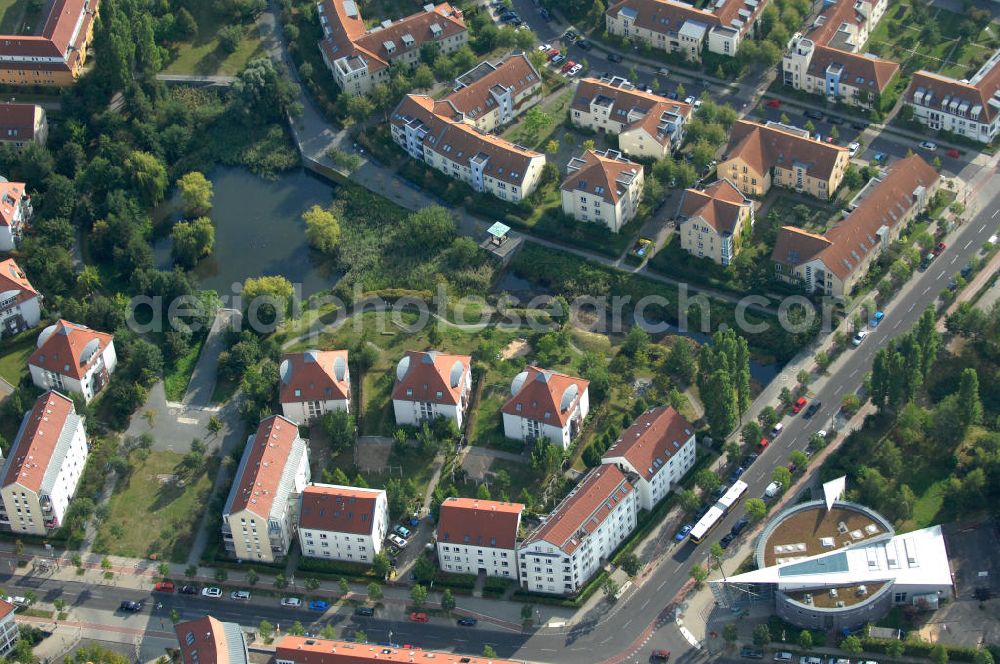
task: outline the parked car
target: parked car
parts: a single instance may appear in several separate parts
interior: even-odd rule
[[[928,141],[922,141],[919,145],[919,147],[925,150],[930,151],[937,151],[937,146],[934,142]]]
[[[562,38],[563,40],[572,42],[577,41],[578,37],[577,33],[573,30],[567,30],[564,34]]]
[[[575,43],[580,48],[585,51],[589,51],[594,46],[589,40],[585,39],[581,39]]]
[[[571,68],[566,74],[571,77],[578,75],[582,71],[583,65],[579,63]]]
[[[309,602],[308,607],[310,611],[324,612],[328,609],[330,605],[328,601],[322,600],[313,600]]]
[[[803,113],[805,117],[817,120],[821,120],[824,119],[824,115],[822,112],[814,110],[807,110]]]
[[[669,99],[674,100],[678,100],[679,96],[677,92],[676,91],[672,91],[667,95]]]
[[[661,662],[665,662],[669,660],[671,654],[669,650],[662,649],[652,650],[650,657],[651,661]]]
[[[791,652],[785,651],[779,651],[774,654],[773,661],[784,662],[790,662],[793,656]]]
[[[465,616],[457,619],[457,624],[461,626],[466,626],[471,627],[477,625],[477,619],[469,616]]]
[[[757,452],[752,452],[743,459],[740,464],[743,468],[747,469],[759,458],[760,454]]]
[[[683,525],[680,529],[675,535],[674,538],[676,542],[682,542],[687,536],[693,528],[692,524],[688,523]]]
[[[139,601],[131,601],[125,600],[120,603],[119,610],[123,612],[130,612],[134,613],[141,612],[143,608],[143,603]]]
[[[710,509],[711,505],[707,504],[702,504],[696,512],[694,516],[694,520],[700,520],[707,512]]]
[[[744,467],[736,467],[731,473],[728,479],[730,483],[736,482],[745,471]]]
[[[547,53],[548,59],[551,60],[555,57],[559,55],[560,55],[560,50],[557,48],[552,48],[547,51]]]
[[[930,265],[933,261],[936,256],[933,252],[926,255],[923,259],[918,267],[918,271],[925,271]]]
[[[178,591],[181,594],[194,595],[198,595],[198,590],[197,586],[191,585],[184,585],[179,588]]]
[[[858,152],[859,152],[861,147],[859,142],[853,142],[848,145],[849,157],[851,158],[855,157]]]
[[[411,621],[423,623],[429,622],[428,616],[422,612],[412,612],[409,617]]]
[[[356,607],[354,610],[354,615],[359,616],[369,617],[373,617],[375,612],[374,607]]]
[[[295,597],[286,597],[281,599],[281,606],[288,607],[300,607],[302,603],[302,599]]]
[[[547,52],[552,48],[551,44],[543,43],[537,47],[537,51]]]
[[[803,416],[806,419],[810,419],[820,408],[822,404],[818,401],[810,404],[806,409]]]
[[[746,528],[750,522],[749,518],[745,517],[741,517],[732,527],[730,532],[736,536],[739,536]]]
[[[727,533],[720,541],[720,546],[724,549],[728,548],[728,547],[736,537],[731,533]]]
[[[607,60],[611,62],[618,63],[622,62],[622,56],[617,53],[609,53],[607,56]]]
[[[764,655],[764,649],[756,648],[745,646],[740,650],[740,656],[744,658],[757,659],[763,659]]]
[[[404,539],[409,538],[412,533],[408,528],[402,525],[396,525],[392,531],[399,536]]]
[[[766,101],[766,105],[771,108],[780,108],[781,104],[780,100],[776,99],[770,99]]]
[[[545,8],[541,8],[539,11],[540,16],[546,21],[551,21],[551,14],[549,10]]]
[[[390,534],[387,539],[394,545],[401,549],[406,548],[408,541],[394,534]]]
[[[830,124],[835,125],[843,125],[845,121],[841,118],[837,117],[832,117],[832,116],[827,119],[827,120]]]
[[[202,596],[216,598],[221,597],[222,593],[221,589],[217,587],[205,587],[202,591]]]
[[[714,489],[711,493],[712,497],[717,499],[722,497],[725,493],[730,488],[730,484],[722,483]],[[740,466],[746,468],[750,465],[747,458],[745,458],[741,461]]]
[[[758,453],[762,453],[769,445],[769,440],[766,438],[761,438],[756,448]]]
[[[162,581],[154,584],[154,590],[160,592],[171,593],[175,591],[175,586],[173,582],[169,581]]]
[[[236,590],[231,593],[231,599],[235,600],[246,601],[251,600],[251,593],[246,590]]]
[[[551,59],[551,63],[555,66],[559,65],[567,59],[560,53]]]
[[[887,155],[882,152],[876,152],[872,159],[873,162],[880,164],[884,163],[887,159]]]
[[[804,396],[800,396],[792,405],[792,410],[793,414],[797,414],[807,405],[807,400]]]
[[[846,658],[831,657],[827,659],[827,664],[851,664],[850,660]]]
[[[564,73],[568,72],[570,69],[576,65],[576,62],[572,60],[566,60],[561,70]]]
[[[704,102],[700,99],[699,99],[694,102],[693,107],[693,108],[696,112],[698,110],[703,106]]]
[[[881,323],[885,316],[884,312],[880,311],[876,311],[872,316],[869,322],[869,326],[873,328],[877,327]]]
[[[779,422],[772,427],[771,436],[773,438],[778,436],[783,430],[783,423]]]
[[[764,495],[767,498],[773,498],[780,492],[783,487],[782,483],[777,481],[773,481],[765,488]]]
[[[690,96],[685,97],[684,102],[685,104],[692,105],[695,103],[696,99],[694,96]]]
[[[856,347],[860,346],[868,335],[870,331],[863,329],[856,334],[852,340],[852,345]]]
[[[944,242],[939,242],[935,247],[932,252],[935,257],[941,255],[947,246]]]
[[[824,664],[821,658],[813,656],[804,656],[800,658],[800,664]]]
[[[868,127],[868,123],[858,122],[852,122],[851,127],[859,131],[865,131]]]
[[[657,76],[662,76],[666,78],[670,77],[671,71],[666,67],[660,67],[657,71]]]
[[[951,158],[956,159],[960,158],[962,153],[956,149],[949,149],[946,153],[947,156]]]

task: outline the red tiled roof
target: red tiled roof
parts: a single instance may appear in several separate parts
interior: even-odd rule
[[[516,376],[512,385],[513,395],[502,408],[502,412],[535,421],[551,423],[558,419],[560,427],[565,426],[581,397],[588,389],[589,381],[529,365],[525,371]]]
[[[826,70],[832,64],[839,64],[844,68],[840,78],[841,82],[859,89],[867,89],[873,94],[883,92],[899,69],[898,63],[869,55],[853,53],[824,46],[815,46],[808,73],[817,78],[824,79]],[[858,78],[862,79],[859,83]]]
[[[16,607],[12,603],[5,601],[7,600],[0,599],[0,620],[2,620],[15,611]]]
[[[33,287],[28,280],[25,274],[16,263],[13,258],[0,261],[0,295],[13,291],[17,292],[15,302],[19,304],[39,296],[39,294]]]
[[[63,59],[63,63],[57,64],[24,62],[23,67],[33,69],[43,69],[47,68],[66,69],[68,64],[73,65],[80,56],[81,44],[85,39],[97,10],[98,0],[54,0],[43,30],[41,36],[24,36],[8,35],[0,36],[0,56],[19,58],[43,57]]]
[[[14,215],[22,199],[25,195],[25,183],[4,181],[0,183],[0,226],[9,226],[13,224],[14,220]]]
[[[113,335],[93,330],[84,326],[61,319],[41,332],[38,338],[37,347],[29,359],[29,364],[49,371],[80,380],[113,341]]]
[[[693,109],[690,105],[636,89],[625,81],[615,79],[611,82],[588,77],[581,80],[577,86],[570,106],[574,109],[590,113],[592,101],[599,96],[610,100],[609,117],[619,123],[632,112],[642,112],[644,116],[632,124],[629,129],[639,126],[645,128],[650,135],[659,140],[655,130],[664,112],[673,112],[685,118],[689,118]]]
[[[681,202],[681,215],[688,218],[699,217],[720,234],[734,234],[742,210],[746,207],[752,205],[751,201],[745,196],[726,178],[710,184],[702,190],[686,189]]]
[[[601,153],[587,149],[582,158],[582,164],[574,164],[575,160],[571,160],[567,175],[561,186],[562,191],[580,191],[599,195],[614,206],[628,192],[629,181],[635,180],[643,167],[627,159],[612,151]],[[602,190],[598,193],[598,187]]]
[[[793,163],[799,162],[806,165],[807,174],[812,177],[828,180],[832,175],[839,155],[848,153],[846,148],[822,142],[812,138],[806,138],[773,126],[769,126],[746,120],[738,120],[733,126],[725,153],[724,160],[740,157],[760,174],[770,173],[771,168],[778,166],[791,170]]]
[[[806,35],[818,45],[826,45],[840,29],[845,22],[857,29],[867,20],[865,16],[855,10],[855,0],[832,0],[824,3],[818,19],[818,25]]]
[[[72,400],[54,391],[49,391],[38,397],[32,409],[27,423],[9,452],[11,458],[3,483],[5,487],[16,483],[31,491],[38,492],[41,488],[42,482],[69,416],[76,412]]]
[[[333,350],[327,351],[309,350],[303,352],[283,354],[280,367],[281,383],[279,402],[284,403],[292,403],[313,401],[348,400],[350,389],[348,377],[348,350]]]
[[[311,637],[285,636],[278,643],[275,654],[275,660],[289,661],[298,664],[370,664],[374,662],[383,662],[413,664],[521,664],[524,663],[496,658],[489,658],[439,651],[433,651],[349,642],[337,641]]]
[[[174,628],[179,644],[183,664],[230,664],[229,652],[223,623],[209,615],[197,619],[177,623]]]
[[[274,415],[261,421],[253,440],[251,448],[245,452],[248,458],[241,475],[236,478],[236,488],[229,514],[234,514],[246,510],[264,519],[268,518],[286,466],[298,435],[298,428],[295,423],[279,415]]]
[[[538,541],[545,541],[559,548],[570,556],[581,543],[581,534],[589,534],[595,531],[610,514],[620,501],[626,498],[634,489],[622,471],[616,465],[604,464],[591,470],[577,486],[557,507],[550,515],[545,523],[528,536],[523,545]]]
[[[470,371],[471,356],[446,354],[435,351],[407,351],[397,366],[396,384],[392,393],[392,400],[413,401],[455,405],[460,403],[465,375]]]
[[[9,141],[20,140],[28,141],[33,140],[35,133],[35,119],[37,107],[33,104],[11,103],[0,103],[0,139]]]
[[[685,444],[693,435],[693,426],[673,406],[664,406],[649,410],[642,414],[623,432],[621,436],[603,455],[604,460],[614,457],[624,457],[647,481],[652,479]]]
[[[377,503],[379,496],[385,494],[383,490],[368,489],[337,485],[319,484],[311,484],[305,488],[302,494],[300,528],[358,534],[371,534],[375,521]]]
[[[913,74],[910,84],[905,94],[905,99],[912,103],[916,103],[914,96],[917,91],[922,90],[933,95],[930,103],[924,98],[922,106],[947,112],[944,101],[957,99],[963,102],[968,102],[970,109],[978,105],[983,109],[980,114],[980,122],[991,123],[1000,111],[998,107],[989,103],[1000,90],[1000,63],[994,63],[975,84],[967,83],[930,72],[921,70]]]
[[[703,23],[709,27],[722,25],[720,18],[711,12],[699,9],[690,4],[668,0],[623,0],[608,7],[607,14],[615,17],[623,7],[634,10],[637,14],[635,25],[649,30],[655,33],[676,33],[686,21],[691,20]],[[737,0],[727,0],[731,4],[739,6]]]
[[[438,543],[467,544],[493,548],[514,549],[520,517],[525,507],[523,504],[466,498],[449,497],[441,504],[437,530]]]
[[[454,91],[445,98],[456,110],[472,118],[476,118],[493,110],[496,103],[490,92],[491,87],[498,86],[506,90],[512,90],[511,98],[515,98],[529,88],[541,85],[541,79],[537,71],[524,54],[517,54],[509,57],[497,65],[493,66],[492,70],[477,80]],[[487,63],[483,63],[479,66],[492,66]]]

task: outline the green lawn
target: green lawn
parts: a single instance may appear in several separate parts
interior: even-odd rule
[[[218,32],[225,25],[212,9],[212,3],[200,2],[192,5],[192,13],[198,25],[198,33],[192,42],[180,43],[175,46],[175,57],[162,71],[166,74],[234,75],[244,68],[247,62],[258,56],[265,55],[256,24],[243,25],[245,33],[238,49],[232,54],[224,53],[219,45]]]
[[[203,336],[198,342],[192,345],[187,354],[177,359],[173,366],[168,366],[164,373],[164,384],[167,401],[180,401],[183,397],[198,359],[205,338]]]
[[[109,503],[109,516],[100,526],[95,544],[95,551],[116,555],[145,558],[152,554],[176,562],[185,562],[211,490],[212,481],[218,469],[218,460],[212,457],[197,474],[185,473],[179,466],[183,457],[178,452],[152,451],[144,461],[140,461],[136,451],[130,457],[132,467],[131,476],[120,482]],[[183,485],[173,480],[176,476],[184,479]]]
[[[31,34],[38,26],[42,3],[35,3],[30,0],[0,0],[0,34],[6,35]]]
[[[27,362],[30,355],[35,349],[38,330],[29,330],[14,337],[0,341],[0,376],[16,388],[22,379],[28,372]]]

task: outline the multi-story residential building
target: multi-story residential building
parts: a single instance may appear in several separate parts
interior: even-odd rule
[[[61,525],[70,502],[74,496],[87,459],[88,449],[83,417],[77,414],[72,399],[49,390],[37,399],[31,411],[25,414],[2,470],[3,483],[0,489],[4,513],[0,515],[0,523],[8,524],[12,532],[44,536]]]
[[[565,214],[583,222],[602,224],[615,233],[637,216],[644,189],[644,171],[642,166],[622,157],[621,153],[610,149],[603,151],[587,150],[582,157],[572,157],[567,166],[567,175],[561,186],[562,209]]]
[[[686,189],[680,202],[677,223],[682,249],[695,256],[708,258],[718,264],[728,266],[740,251],[743,243],[752,230],[754,223],[754,203],[728,180],[722,179],[710,184],[703,189]]]
[[[591,470],[539,527],[529,534],[518,548],[519,574],[521,588],[533,592],[564,595],[576,594],[636,526],[639,501],[631,479],[616,465],[604,464]]]
[[[449,497],[441,504],[436,534],[437,540],[436,547],[440,569],[446,572],[470,574],[475,574],[516,579],[518,575],[516,545],[521,516],[525,506],[521,504],[489,500]]]
[[[572,440],[579,431],[589,411],[589,381],[529,365],[513,379],[511,386],[511,397],[502,408],[504,431],[506,438],[526,441],[545,439],[563,449],[568,448]]]
[[[0,39],[0,83],[12,85],[47,85],[64,86],[72,84],[80,74],[87,59],[98,9],[98,0],[56,0],[46,5],[48,13],[40,35],[3,35]]]
[[[262,420],[255,434],[249,436],[222,514],[222,535],[226,550],[240,560],[272,562],[285,557],[295,536],[299,517],[299,506],[301,495],[310,479],[307,443],[299,436],[297,424],[281,416],[275,415]]]
[[[370,564],[381,550],[388,531],[389,518],[386,492],[382,490],[325,484],[309,484],[302,493],[298,533],[302,555],[310,557],[334,559]]]
[[[0,260],[0,338],[13,335],[38,325],[40,321],[42,297],[29,282],[25,274],[13,259]]]
[[[882,18],[888,6],[888,0],[829,0],[824,2],[819,14],[808,31],[808,37],[816,43],[841,51],[859,53],[868,41],[870,33]]]
[[[580,81],[575,91],[570,110],[570,118],[573,125],[594,131],[617,135],[620,151],[626,155],[657,160],[667,156],[682,143],[684,136],[684,126],[691,117],[692,109],[690,105],[636,89],[627,79],[620,77],[598,79],[586,77]]]
[[[46,110],[38,105],[6,102],[0,104],[0,142],[19,148],[30,142],[44,145],[47,139],[48,129]]]
[[[699,9],[690,4],[674,0],[623,0],[609,6],[606,15],[607,33],[647,44],[653,48],[682,54],[689,61],[700,62],[704,48],[711,52],[729,56],[735,55],[743,39],[747,37],[766,4],[766,0],[718,0],[710,5],[711,9]]]
[[[797,33],[790,41],[782,63],[784,84],[795,89],[826,96],[830,101],[868,108],[877,106],[877,102],[895,78],[899,70],[899,64],[873,55],[840,50],[819,44]]]
[[[914,119],[931,129],[947,131],[983,143],[992,143],[1000,127],[1000,53],[998,49],[970,80],[958,80],[923,70],[917,71],[912,77],[904,98],[906,102],[913,110]]]
[[[197,619],[177,623],[174,628],[179,644],[181,664],[249,664],[249,655],[246,636],[241,626],[237,623],[223,622],[207,615]]]
[[[781,227],[772,255],[777,277],[787,282],[800,284],[806,291],[842,298],[847,297],[880,253],[899,237],[902,230],[927,204],[939,186],[940,175],[917,154],[895,162],[881,177],[871,180],[850,205],[852,209],[847,216],[823,235],[812,234],[796,227]]]
[[[353,96],[368,94],[378,83],[389,83],[389,66],[398,63],[411,67],[419,62],[422,46],[426,43],[436,45],[440,53],[449,54],[458,50],[468,42],[468,34],[461,11],[447,3],[425,5],[422,11],[394,22],[388,19],[369,29],[365,25],[356,0],[324,0],[317,4],[319,22],[324,32],[324,38],[319,44],[323,59],[340,88],[347,94]]]
[[[661,406],[647,411],[639,416],[606,451],[602,458],[603,464],[614,464],[626,472],[637,476],[633,483],[638,490],[640,508],[650,510],[672,490],[694,465],[696,458],[696,444],[693,426],[672,406]]]
[[[13,250],[19,241],[25,225],[30,219],[33,213],[30,196],[26,192],[24,183],[10,182],[0,176],[0,251],[5,252]]]
[[[411,647],[329,640],[315,637],[285,636],[278,642],[274,658],[274,664],[415,664],[422,661],[431,664],[523,664],[523,662],[441,651],[431,651],[425,650],[418,653]]]
[[[79,394],[89,403],[108,383],[117,366],[117,358],[112,334],[97,331],[62,319],[42,330],[37,341],[37,347],[30,357],[28,362],[33,384],[42,389],[53,389],[61,392]]]
[[[301,352],[283,354],[279,370],[281,382],[279,400],[285,417],[299,424],[307,424],[328,411],[337,410],[350,410],[351,389],[347,350],[308,350]]]
[[[15,613],[16,607],[12,604],[4,600],[0,599],[0,657],[7,657],[13,650],[19,638],[19,630],[15,618]]]
[[[488,133],[484,133],[465,121],[465,115],[458,111],[446,100],[436,101],[431,96],[410,94],[404,98],[394,112],[390,122],[392,139],[413,158],[426,162],[430,166],[450,177],[468,183],[476,192],[483,192],[512,203],[518,203],[535,191],[545,163],[545,156]]]
[[[825,200],[830,199],[840,184],[849,161],[848,149],[825,143],[810,136],[808,131],[773,122],[765,124],[739,119],[731,129],[730,140],[717,170],[719,176],[728,180],[744,193],[751,196],[763,196],[773,184],[784,187]]]
[[[456,113],[462,114],[463,120],[483,132],[492,132],[511,123],[519,115],[538,102],[541,90],[541,77],[524,53],[512,55],[495,65],[484,61],[456,79],[456,86],[453,92],[443,99],[451,105]]]
[[[395,418],[398,425],[417,425],[442,417],[453,420],[458,428],[462,427],[471,391],[471,356],[446,354],[435,351],[407,351],[396,367],[396,382],[392,395]]]

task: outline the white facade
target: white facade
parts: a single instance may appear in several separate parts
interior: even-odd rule
[[[565,423],[560,426],[559,422],[550,423],[540,420],[509,413],[503,413],[504,434],[506,438],[526,441],[544,438],[566,450],[570,446],[572,439],[589,412],[589,389],[584,389],[572,409]]]
[[[296,422],[306,423],[310,422],[328,412],[339,410],[349,410],[349,404],[348,400],[317,400],[318,401],[298,402],[284,402],[281,404],[282,410],[282,414],[287,418]]]
[[[0,657],[7,657],[13,650],[19,637],[19,630],[15,618],[15,607],[11,604],[3,600],[0,600],[0,635]]]
[[[648,511],[653,509],[680,481],[691,469],[694,465],[696,460],[696,447],[694,433],[669,457],[668,461],[657,469],[651,479],[647,479],[646,469],[635,468],[625,456],[604,456],[601,462],[616,464],[639,476],[633,482],[638,490],[640,507]]]
[[[5,199],[0,204],[11,208],[10,219],[0,224],[0,252],[9,252],[14,250],[23,232],[24,225],[31,219],[32,209],[29,197],[25,195],[16,200],[6,193],[1,194]],[[11,184],[3,183],[8,189]]]
[[[61,525],[70,502],[74,495],[86,463],[89,449],[84,426],[84,418],[77,415],[72,403],[66,397],[49,393],[40,397],[34,409],[25,414],[19,431],[3,469],[4,485],[0,491],[3,503],[4,514],[0,515],[0,523],[8,522],[11,530],[16,533],[44,536]],[[48,418],[57,407],[69,411],[59,432],[45,431],[46,418],[39,426],[37,435],[33,420],[42,417]],[[47,459],[47,466],[42,470],[27,460],[32,458]],[[54,408],[45,407],[46,399],[53,400]],[[11,466],[22,464],[20,473]],[[41,478],[28,479],[36,474],[41,474]],[[43,415],[39,409],[44,407],[47,411]]]
[[[314,514],[309,516],[301,515],[298,536],[303,556],[326,559],[332,559],[369,564],[373,562],[375,556],[382,550],[384,541],[389,531],[389,517],[386,492],[382,490],[360,489],[353,487],[339,487],[331,485],[311,485],[306,492],[315,487],[327,487],[332,490],[343,489],[354,493],[363,492],[371,494],[374,501],[374,506],[368,532],[348,532],[321,525],[316,521],[323,521],[321,516]],[[350,509],[350,505],[342,505],[343,509]]]
[[[637,165],[637,174],[627,186],[624,194],[614,203],[606,200],[604,196],[576,189],[561,189],[562,210],[565,214],[579,221],[604,225],[612,232],[617,233],[637,215],[642,196],[644,179],[642,167]]]
[[[451,542],[438,544],[439,565],[442,570],[450,573],[477,574],[483,569],[488,576],[517,579],[517,554],[514,548],[508,549]]]
[[[30,373],[34,384],[41,389],[48,389],[82,395],[85,401],[89,402],[104,385],[100,378],[105,372],[109,376],[113,373],[117,365],[117,358],[115,348],[112,340],[101,354],[99,359],[88,368],[81,380],[73,377],[45,369],[35,365],[29,365]]]
[[[9,333],[14,334],[24,329],[29,329],[39,324],[41,318],[40,299],[38,295],[17,303],[17,293],[0,293],[0,335]]]

